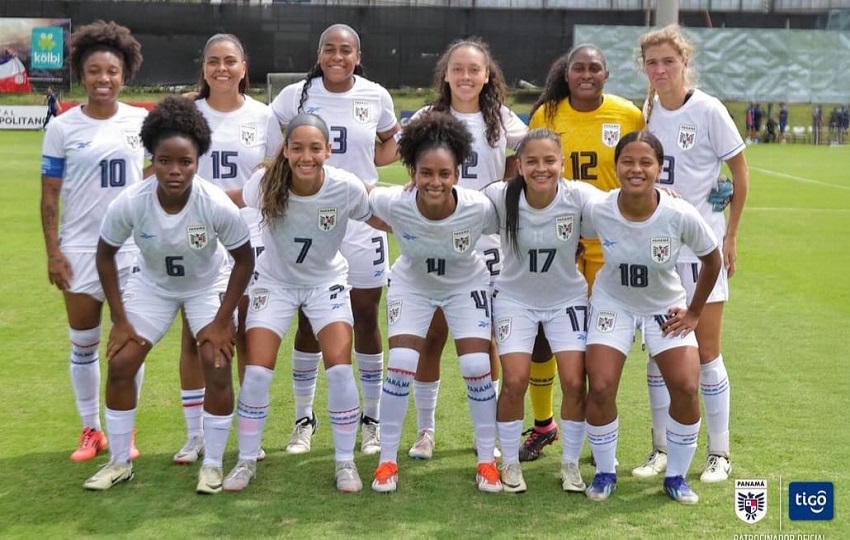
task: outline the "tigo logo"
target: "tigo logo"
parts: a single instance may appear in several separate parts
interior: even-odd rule
[[[834,516],[834,486],[832,482],[790,482],[789,487],[789,516],[791,520],[832,520]]]
[[[31,39],[31,67],[35,69],[62,69],[64,62],[64,56],[63,29],[60,27],[38,27],[33,29]]]

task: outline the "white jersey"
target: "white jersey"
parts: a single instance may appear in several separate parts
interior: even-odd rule
[[[102,217],[108,205],[126,188],[142,181],[145,152],[140,137],[141,124],[148,113],[145,109],[118,103],[118,110],[111,118],[101,120],[92,118],[83,113],[82,106],[75,107],[51,121],[48,125],[43,144],[42,175],[62,179],[61,193],[62,203],[60,234],[60,244],[63,252],[96,252]]]
[[[113,246],[119,246],[132,234],[140,251],[140,270],[138,279],[166,298],[182,298],[209,290],[219,278],[226,265],[226,253],[219,247],[219,242],[229,251],[249,242],[249,231],[236,206],[220,188],[196,176],[193,181],[192,190],[185,207],[177,214],[169,214],[164,211],[157,197],[158,182],[153,177],[126,190],[110,205],[102,224],[101,239]]]
[[[582,210],[589,200],[603,196],[603,192],[585,182],[560,180],[555,198],[546,208],[538,209],[529,206],[524,191],[520,191],[518,213],[517,250],[507,238],[505,196],[508,183],[498,182],[485,187],[484,194],[493,202],[499,217],[501,242],[503,247],[504,265],[495,286],[500,298],[505,297],[532,309],[549,309],[568,304],[585,304],[587,297],[587,284],[585,278],[577,269],[576,254],[582,227]]]
[[[483,260],[472,248],[482,234],[494,234],[498,232],[498,219],[492,203],[480,192],[458,187],[454,188],[457,204],[454,214],[440,221],[429,220],[419,212],[416,202],[417,190],[405,191],[403,187],[374,188],[369,195],[373,213],[391,226],[401,252],[392,267],[390,276],[393,286],[400,283],[423,295],[434,298],[445,298],[457,292],[468,290],[472,283],[489,283],[489,273]]]
[[[745,145],[729,113],[720,101],[697,89],[681,108],[671,111],[666,110],[657,99],[654,104],[647,129],[660,139],[664,149],[664,165],[659,183],[671,186],[684,199],[692,204],[710,225],[719,240],[725,236],[726,224],[723,212],[714,212],[708,200],[709,192],[716,184],[723,162],[732,158],[744,150]],[[679,256],[681,262],[698,262],[698,258],[686,247]]]
[[[257,270],[261,276],[268,277],[288,286],[300,288],[313,287],[335,281],[345,281],[348,267],[347,262],[339,251],[349,220],[366,221],[372,216],[367,193],[362,181],[347,171],[324,165],[324,180],[318,192],[310,196],[299,196],[290,192],[284,217],[262,227],[262,232],[265,249],[258,258]],[[260,182],[265,171],[261,170],[256,172],[243,188],[243,197],[246,205],[260,209],[262,197]]]
[[[315,114],[321,117],[329,126],[332,155],[325,163],[352,172],[366,184],[375,184],[378,180],[378,172],[374,162],[376,134],[390,131],[397,123],[391,97],[384,87],[356,75],[354,85],[350,90],[340,93],[328,92],[321,77],[312,79],[307,98],[302,112]],[[270,105],[281,126],[286,127],[297,114],[302,90],[305,80],[285,87]]]
[[[590,201],[583,211],[582,232],[589,237],[598,237],[603,247],[604,265],[595,278],[592,297],[616,302],[623,305],[635,315],[665,314],[669,308],[676,306],[685,307],[686,294],[676,270],[676,262],[682,248],[688,245],[698,256],[706,255],[717,247],[716,237],[709,226],[692,205],[681,199],[675,199],[660,190],[658,207],[650,218],[642,222],[627,221],[618,210],[617,200],[620,189],[609,192],[604,198]]]

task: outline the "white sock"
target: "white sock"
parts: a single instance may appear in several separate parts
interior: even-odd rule
[[[729,457],[730,387],[727,373],[722,355],[720,355],[712,361],[701,366],[700,383],[706,415],[709,453]]]
[[[337,462],[354,460],[354,449],[360,417],[359,398],[351,364],[340,364],[327,369],[325,373],[328,386],[327,399],[327,404],[333,435],[335,454],[335,458]]]
[[[269,411],[269,391],[274,371],[261,366],[247,365],[245,371],[244,382],[240,390],[237,408],[237,415],[239,450],[239,460],[256,461],[259,451],[262,434]]]
[[[498,432],[502,455],[502,464],[508,464],[519,463],[519,450],[523,424],[522,420],[514,420],[516,421],[497,422]]]
[[[478,454],[478,463],[490,463],[494,461],[494,451],[496,439],[496,395],[492,384],[489,357],[488,353],[471,353],[459,356],[460,366],[467,388],[468,405],[472,419]]]
[[[433,433],[435,430],[435,414],[440,384],[439,380],[432,382],[422,382],[414,380],[413,385],[414,403],[417,413],[417,423],[418,431],[429,430]]]
[[[203,466],[210,466],[218,468],[222,468],[223,455],[225,451],[230,430],[233,420],[233,414],[218,416],[204,410],[203,415],[204,457],[203,460]]]
[[[615,464],[618,439],[619,423],[619,419],[615,418],[612,422],[606,425],[596,426],[590,424],[586,424],[587,434],[591,450],[596,463],[596,474],[605,473],[616,474]]]
[[[203,422],[202,424],[205,388],[186,390],[181,388],[181,397],[183,412],[187,427],[188,437],[203,436]]]
[[[690,466],[697,447],[697,443],[700,426],[699,419],[695,424],[689,425],[685,425],[681,424],[668,415],[666,435],[668,444],[667,477],[686,476]]]
[[[584,443],[586,430],[584,421],[573,421],[562,418],[560,419],[561,429],[561,438],[563,447],[562,462],[577,463]]]
[[[666,424],[670,402],[670,397],[665,382],[658,366],[654,358],[649,357],[647,361],[647,382],[652,419],[652,433],[653,447],[666,452]]]
[[[386,379],[384,383],[381,404],[381,452],[379,462],[389,461],[396,463],[402,428],[407,410],[411,383],[415,374],[419,358],[419,353],[413,349],[403,348],[392,348],[389,352],[389,356]]]
[[[143,384],[145,369],[145,363],[143,362],[139,367],[134,379],[136,389],[137,407],[140,402],[141,392]]]
[[[380,402],[382,390],[383,376],[383,353],[373,354],[366,354],[355,351],[355,356],[358,368],[360,381],[360,386],[363,398],[363,415],[377,421],[380,421]]]
[[[99,414],[99,396],[101,377],[99,362],[99,346],[101,334],[101,326],[92,329],[84,330],[76,330],[69,327],[69,333],[71,345],[70,360],[70,375],[78,412],[81,418],[83,429],[90,428],[100,431],[102,429]]]
[[[110,457],[111,461],[125,463],[130,463],[129,454],[135,419],[136,408],[124,411],[120,410],[113,410],[107,407],[105,411],[107,434],[109,441]]]
[[[293,348],[292,353],[292,382],[295,401],[295,416],[297,421],[303,418],[312,418],[313,412],[313,403],[315,395],[319,365],[322,359],[321,353],[304,352]]]

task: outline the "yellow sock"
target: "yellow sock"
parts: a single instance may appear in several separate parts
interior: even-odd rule
[[[557,365],[553,356],[544,363],[532,363],[530,374],[530,386],[529,390],[535,421],[544,421],[553,418],[553,399],[554,395],[553,382],[557,372]]]

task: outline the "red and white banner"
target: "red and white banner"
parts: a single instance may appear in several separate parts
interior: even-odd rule
[[[0,93],[29,93],[32,89],[26,69],[22,61],[16,56],[4,56],[0,58],[0,87]]]

